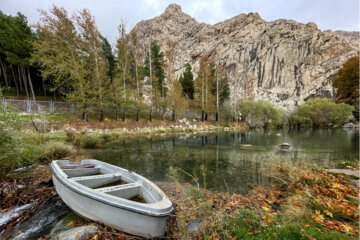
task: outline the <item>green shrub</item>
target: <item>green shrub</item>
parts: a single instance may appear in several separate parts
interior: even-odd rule
[[[112,139],[113,138],[113,134],[111,133],[105,132],[104,134],[103,132],[101,136],[104,141],[108,141]]]
[[[76,146],[80,146],[80,141],[81,135],[76,129],[72,128],[66,128],[65,131],[67,139],[67,141],[68,141],[72,143]]]
[[[229,122],[233,120],[234,116],[234,109],[232,105],[228,103],[225,103],[221,105],[219,109],[219,114],[220,120],[224,121],[225,122]]]
[[[251,125],[255,127],[262,127],[266,128],[269,126],[279,126],[282,122],[282,116],[283,110],[274,106],[273,104],[267,101],[263,100],[257,101],[244,101],[240,106],[240,111],[242,115],[242,119],[246,121]]]
[[[18,164],[19,155],[17,150],[16,149],[15,139],[12,136],[11,131],[8,130],[3,123],[0,123],[0,179],[6,177],[6,176],[11,170],[15,169]]]
[[[74,155],[76,151],[73,146],[66,144],[62,142],[49,142],[47,143],[41,147],[42,153],[42,155],[40,159],[38,160],[45,161],[49,161],[57,159],[60,159],[65,157],[72,156]]]
[[[92,148],[96,147],[96,146],[98,142],[98,137],[94,135],[86,134],[81,137],[81,146],[84,148]]]
[[[309,100],[305,103],[303,105],[299,106],[297,110],[293,112],[289,120],[291,125],[304,125],[302,126],[310,125],[314,127],[326,127],[330,124],[341,125],[349,121],[352,115],[354,107],[344,103],[336,104],[331,99],[323,98],[315,98]]]
[[[33,132],[29,132],[31,133],[26,133],[26,135],[24,135],[23,140],[33,143],[37,144],[41,144],[47,142],[49,140],[49,136],[43,133]]]
[[[21,144],[19,147],[20,156],[19,156],[16,167],[19,167],[28,166],[35,163],[39,160],[43,160],[44,156],[43,155],[43,151],[40,147],[39,145],[25,144]]]
[[[4,105],[0,104],[0,179],[6,177],[7,174],[18,166],[19,154],[17,148],[18,143],[18,139],[14,137],[19,127],[19,123],[16,117],[16,114],[14,114],[3,106]]]

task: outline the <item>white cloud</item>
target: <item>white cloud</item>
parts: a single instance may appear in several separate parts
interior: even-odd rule
[[[204,0],[206,1],[197,1],[191,2],[188,6],[191,10],[189,14],[199,20],[202,21],[213,24],[226,19],[227,18],[231,17],[230,15],[225,9],[223,0],[214,0],[208,1]]]
[[[121,18],[125,18],[129,24],[128,27],[131,28],[138,22],[144,19],[149,19],[161,14],[169,4],[174,2],[182,6],[183,11],[200,21],[212,24],[225,20],[241,13],[258,12],[263,19],[269,21],[281,18],[293,19],[305,23],[312,21],[318,24],[319,28],[324,30],[329,29],[355,30],[359,31],[359,0],[346,0],[342,1],[336,0],[271,0],[173,0],[101,0],[23,0],[0,0],[0,10],[7,14],[15,15],[18,11],[22,13],[27,17],[30,24],[37,23],[39,16],[37,9],[48,9],[54,4],[65,7],[70,14],[78,9],[89,8],[96,19],[98,27],[103,35],[108,37],[110,42],[114,43],[117,36],[117,28]]]

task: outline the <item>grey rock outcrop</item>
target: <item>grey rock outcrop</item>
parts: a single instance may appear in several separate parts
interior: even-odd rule
[[[143,55],[151,38],[157,40],[163,52],[168,39],[178,42],[177,57],[175,67],[178,75],[183,72],[186,63],[191,63],[195,75],[199,65],[199,56],[203,53],[209,53],[212,49],[216,49],[216,63],[225,64],[230,81],[231,97],[232,102],[245,98],[266,99],[279,106],[291,109],[310,98],[319,96],[332,98],[334,91],[331,84],[331,79],[346,60],[358,53],[359,34],[343,32],[321,31],[314,22],[305,24],[290,20],[281,19],[269,22],[263,20],[257,13],[241,14],[213,25],[198,22],[187,14],[183,13],[181,7],[175,4],[170,4],[163,14],[152,19],[139,22],[134,28],[137,32],[142,45]]]
[[[77,239],[81,240],[84,239],[88,239],[98,232],[98,227],[96,226],[83,226],[81,227],[76,227],[61,233],[54,238],[54,239],[59,240],[72,240]]]

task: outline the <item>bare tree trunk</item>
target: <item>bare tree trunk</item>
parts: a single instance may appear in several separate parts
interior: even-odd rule
[[[138,78],[138,74],[137,57],[137,49],[135,45],[135,52],[134,50],[135,55],[134,60],[135,58],[135,70],[136,86],[136,92],[137,90],[136,95],[137,96],[136,99],[137,103],[136,114],[136,121],[139,121],[139,117],[140,107],[139,108],[140,102],[140,87]]]
[[[25,72],[24,68],[19,66],[20,69],[22,74],[21,73],[22,77],[22,78],[24,85],[26,93],[27,99],[29,99],[29,91],[28,91],[26,79]]]
[[[219,103],[219,81],[217,75],[216,77],[216,115],[215,113],[216,117],[216,122],[218,121],[218,117]]]
[[[173,109],[172,114],[172,121],[175,122],[176,120],[175,113],[175,109]]]
[[[124,98],[125,102],[124,103],[124,108],[123,112],[122,121],[124,121],[125,123],[126,119],[127,103],[127,97],[126,88],[126,84],[125,73],[123,73],[123,82]]]
[[[139,109],[137,109],[136,116],[136,121],[139,121]]]
[[[117,103],[116,108],[116,121],[119,121],[119,106]]]
[[[87,108],[85,105],[83,108],[82,119],[84,122],[88,122],[88,117]]]
[[[27,67],[28,79],[30,88],[32,95],[33,101],[37,100],[35,99],[35,95],[32,83],[30,72],[29,67]]]
[[[38,131],[39,133],[42,132],[35,123],[33,119],[33,114],[30,114],[31,121],[33,126],[37,133]]]
[[[12,73],[14,80],[17,92],[17,96],[19,96],[19,91],[18,80],[16,78],[13,68],[12,64],[11,67]]]
[[[151,50],[151,39],[150,37],[149,52],[149,67],[150,73],[149,71],[150,83],[151,90],[150,99],[150,107],[149,120],[151,123],[152,119],[152,113],[153,97],[153,93],[152,76],[152,67]]]
[[[23,91],[24,90],[23,83],[21,79],[21,75],[19,65],[18,67],[18,80],[20,87],[20,91]]]
[[[4,77],[6,88],[9,88],[8,80],[7,79],[6,66],[3,62],[1,58],[0,57],[0,62],[1,66],[4,76]]]
[[[205,113],[205,121],[208,121],[208,115],[209,114]]]
[[[104,121],[104,111],[102,107],[100,110],[100,116],[99,121],[102,122]]]
[[[203,109],[201,112],[201,121],[203,122],[205,119],[205,114]]]
[[[122,117],[122,121],[124,121],[125,123],[126,119],[126,113],[127,109],[126,108],[126,103],[124,106],[123,116]]]
[[[163,106],[162,115],[162,121],[164,122],[166,119],[166,110]]]
[[[42,80],[43,89],[44,93],[44,96],[47,97],[47,94],[45,85],[44,81],[45,82],[43,78]]]
[[[152,122],[152,110],[150,109],[149,117],[149,121]]]

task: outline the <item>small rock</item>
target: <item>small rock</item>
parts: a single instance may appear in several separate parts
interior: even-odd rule
[[[248,144],[241,144],[240,147],[250,147],[254,145]]]
[[[193,118],[193,122],[196,122],[198,120],[194,119]]]
[[[289,149],[290,148],[290,144],[288,143],[283,143],[278,146],[282,149]]]
[[[203,224],[200,219],[197,218],[193,220],[189,222],[189,223],[186,228],[186,229],[191,236],[192,234],[192,237],[196,238],[197,236],[197,234],[203,225]]]
[[[30,165],[30,166],[19,168],[14,170],[14,172],[25,172],[35,167],[37,165]]]
[[[347,124],[343,125],[343,128],[354,128],[355,127],[353,123],[345,123]]]
[[[73,224],[68,224],[70,223],[81,222],[83,221],[81,217],[72,212],[68,213],[70,214],[67,214],[56,223],[55,226],[52,227],[50,231],[50,238],[52,239],[57,238],[55,237],[61,233],[73,228]]]
[[[98,227],[96,226],[81,226],[83,227],[79,227],[73,228],[64,232],[62,232],[56,236],[55,240],[66,240],[83,239],[88,238],[97,233],[98,229]],[[73,236],[77,236],[76,238]]]

